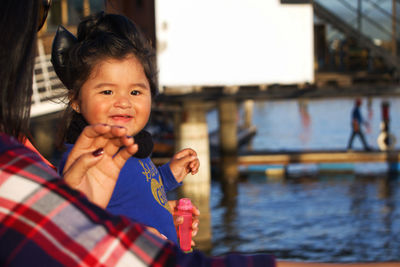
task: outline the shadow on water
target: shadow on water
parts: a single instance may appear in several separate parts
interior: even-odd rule
[[[260,252],[273,254],[279,259],[344,262],[367,261],[383,261],[400,260],[400,193],[398,189],[400,185],[398,173],[374,175],[343,174],[339,175],[300,175],[293,178],[273,179],[264,175],[248,173],[238,184],[221,184],[215,180],[212,185],[211,202],[212,230],[213,234],[211,255],[218,255],[233,251],[252,253]]]
[[[241,241],[238,234],[240,230],[237,228],[236,219],[238,216],[237,210],[238,192],[238,183],[226,183],[220,182],[220,189],[222,193],[218,206],[218,208],[222,210],[221,217],[222,222],[221,226],[225,229],[215,229],[214,234],[216,238],[220,238],[219,234],[221,230],[226,233],[220,241],[231,247],[232,250],[236,250],[238,245]]]

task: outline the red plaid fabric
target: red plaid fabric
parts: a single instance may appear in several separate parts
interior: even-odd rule
[[[274,266],[274,258],[266,255],[245,256],[232,254],[221,258],[207,258],[200,252],[185,254],[170,242],[162,240],[146,231],[143,226],[120,216],[114,216],[102,209],[91,203],[80,193],[69,188],[58,176],[55,171],[48,167],[37,154],[5,134],[0,134],[0,265],[5,266]]]

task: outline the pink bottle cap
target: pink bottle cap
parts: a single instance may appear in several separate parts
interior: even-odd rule
[[[178,209],[181,210],[192,210],[193,207],[190,199],[188,198],[183,198],[179,200],[178,205]]]

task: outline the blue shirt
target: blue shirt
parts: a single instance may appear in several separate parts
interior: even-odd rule
[[[354,120],[358,120],[356,121],[360,124],[363,122],[360,110],[358,106],[357,106],[355,107],[354,108],[352,114],[352,119]]]

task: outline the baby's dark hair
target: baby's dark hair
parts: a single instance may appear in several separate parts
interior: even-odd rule
[[[129,55],[133,55],[139,60],[143,67],[146,77],[149,82],[152,96],[157,95],[157,73],[155,63],[155,53],[150,43],[144,36],[136,25],[125,16],[100,12],[83,19],[78,27],[77,42],[71,48],[66,55],[65,60],[65,66],[71,81],[67,86],[73,95],[77,93],[88,78],[95,65],[101,61],[108,58],[117,59],[123,59]]]
[[[77,100],[82,86],[88,79],[95,66],[101,61],[109,59],[118,59],[122,60],[131,55],[135,56],[139,61],[143,67],[144,72],[149,83],[152,97],[156,96],[157,92],[157,72],[155,62],[155,52],[150,43],[135,24],[125,16],[113,14],[107,14],[100,12],[83,19],[78,27],[77,39],[64,28],[60,28],[53,43],[52,62],[57,74],[68,90],[68,94],[70,101]],[[64,142],[69,139],[71,129],[76,123],[77,118],[84,120],[83,117],[72,109],[70,104],[68,104],[61,121],[58,135],[57,148],[64,149]]]

